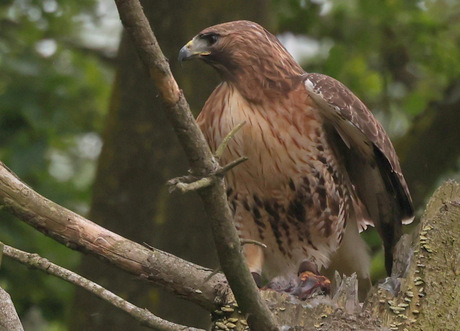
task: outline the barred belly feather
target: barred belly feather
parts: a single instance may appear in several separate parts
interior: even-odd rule
[[[263,250],[263,271],[268,278],[280,275],[295,275],[301,262],[308,261],[316,265],[319,270],[328,265],[330,255],[335,252],[340,244],[350,209],[351,199],[344,172],[329,145],[322,127],[322,119],[312,108],[312,100],[300,89],[293,89],[282,98],[269,103],[253,103],[244,98],[231,83],[223,82],[212,94],[198,118],[198,122],[211,148],[215,150],[224,137],[239,123],[246,120],[246,125],[234,136],[220,160],[221,164],[226,164],[242,156],[248,157],[248,161],[231,170],[226,176],[227,194],[234,216],[235,223],[241,238],[257,240],[266,244],[268,248]]]
[[[369,278],[369,261],[366,246],[357,232],[373,224],[382,239],[385,253],[385,265],[388,275],[392,273],[394,247],[402,234],[402,224],[412,221],[414,211],[409,190],[404,178],[396,153],[386,132],[362,101],[343,84],[327,75],[305,72],[274,35],[256,23],[247,21],[233,21],[205,28],[179,51],[179,60],[199,59],[216,69],[223,81],[210,96],[198,118],[199,124],[211,148],[215,150],[224,137],[243,120],[247,123],[231,140],[220,160],[221,164],[226,164],[242,156],[249,157],[247,161],[226,174],[227,194],[241,238],[252,239],[267,244],[267,250],[255,245],[244,245],[244,252],[249,269],[259,278],[263,270],[267,277],[296,275],[299,267],[312,269],[306,271],[317,275],[331,262],[330,268],[342,272],[357,272],[360,278]]]

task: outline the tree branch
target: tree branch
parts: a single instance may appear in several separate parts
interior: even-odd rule
[[[71,248],[95,255],[140,278],[162,287],[178,296],[193,302],[212,312],[227,300],[228,287],[225,278],[222,274],[216,274],[211,277],[212,271],[156,249],[149,249],[112,232],[53,202],[43,197],[26,185],[0,161],[0,203],[19,218],[48,236]]]
[[[185,99],[172,75],[167,61],[162,53],[157,41],[142,10],[140,3],[136,0],[115,0],[122,22],[132,39],[142,61],[164,100],[166,107],[166,114],[173,127],[186,154],[190,163],[193,175],[205,177],[216,172],[219,166],[207,144],[204,137],[196,123]],[[217,178],[212,185],[198,191],[211,222],[215,243],[221,266],[227,278],[242,311],[248,315],[248,322],[253,330],[278,330],[275,320],[262,299],[245,263],[241,253],[241,248],[227,202],[223,178]]]
[[[13,303],[10,296],[4,289],[0,287],[0,330],[11,331],[24,331],[23,327],[17,313]]]
[[[25,252],[4,244],[0,242],[0,247],[3,247],[3,254],[27,266],[35,268],[62,279],[68,282],[83,288],[89,292],[127,313],[142,324],[156,330],[167,331],[189,330],[194,331],[205,331],[201,329],[192,328],[170,322],[162,319],[156,316],[146,309],[142,309],[134,305],[97,284],[75,273],[57,265],[38,255]]]

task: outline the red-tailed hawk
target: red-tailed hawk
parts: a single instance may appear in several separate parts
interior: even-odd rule
[[[267,278],[307,271],[317,274],[329,265],[334,253],[339,252],[339,260],[365,278],[368,274],[368,259],[366,248],[357,232],[369,224],[375,226],[383,239],[387,272],[391,273],[393,248],[401,234],[402,223],[413,218],[411,198],[394,149],[385,131],[362,102],[343,84],[326,75],[305,72],[274,36],[258,24],[247,21],[235,21],[206,28],[181,49],[178,60],[200,59],[215,68],[223,80],[210,96],[197,120],[212,150],[216,149],[224,137],[243,120],[247,122],[230,142],[219,162],[223,165],[245,155],[249,159],[226,174],[226,181],[228,198],[234,215],[235,225],[241,237],[266,243],[266,249],[256,245],[244,245],[246,260],[253,275],[267,274]]]

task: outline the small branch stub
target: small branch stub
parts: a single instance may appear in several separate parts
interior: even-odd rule
[[[234,136],[246,123],[246,121],[243,121],[240,123],[230,131],[222,141],[218,147],[215,153],[215,157],[218,159],[221,157],[224,151],[228,144],[228,143]]]
[[[243,156],[231,162],[224,166],[220,166],[215,172],[199,179],[195,176],[186,176],[174,178],[168,181],[167,184],[169,187],[169,191],[170,193],[178,189],[181,193],[186,193],[192,191],[196,191],[210,186],[214,183],[214,179],[217,175],[222,177],[229,171],[240,164],[246,161],[248,158]],[[230,131],[222,141],[218,147],[215,153],[214,157],[218,160],[222,155],[229,142],[240,129],[245,125],[246,121],[243,121]]]

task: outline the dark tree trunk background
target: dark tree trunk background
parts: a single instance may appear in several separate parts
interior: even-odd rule
[[[99,160],[90,215],[92,220],[132,240],[146,243],[196,263],[212,267],[216,266],[215,250],[200,202],[196,195],[169,195],[165,184],[168,179],[185,174],[188,168],[182,151],[162,109],[162,102],[157,95],[152,95],[153,84],[146,75],[133,46],[127,36],[123,33],[118,56],[117,71],[104,137],[104,146]],[[175,1],[162,2],[144,1],[143,6],[166,56],[170,58],[171,67],[192,108],[197,113],[218,81],[218,77],[200,72],[210,70],[207,66],[193,65],[180,69],[176,60],[178,49],[202,29],[213,24],[238,19],[250,19],[270,27],[266,1],[235,1],[219,3],[212,1]],[[205,327],[209,324],[209,314],[192,304],[175,298],[170,294],[141,283],[92,257],[85,256],[82,261],[80,273],[141,307],[145,307],[161,317],[181,324]],[[127,316],[82,290],[78,289],[75,297],[70,330],[123,330],[144,329]],[[196,82],[196,77],[217,77],[213,80]]]
[[[448,178],[450,172],[458,171],[460,150],[460,79],[448,87],[440,101],[432,102],[426,110],[415,119],[409,131],[394,143],[399,156],[404,175],[411,190],[412,197],[416,208],[424,206],[428,198],[439,182],[439,177],[444,174]]]

